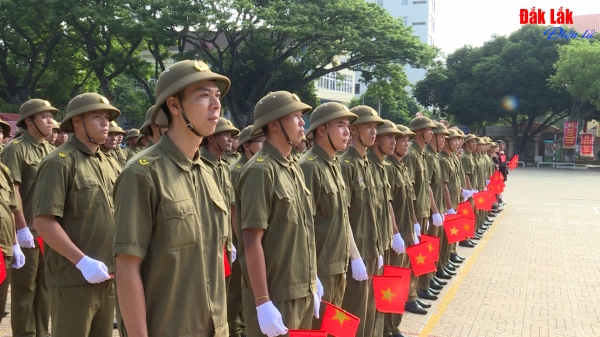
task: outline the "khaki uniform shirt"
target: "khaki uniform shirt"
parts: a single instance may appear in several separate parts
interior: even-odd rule
[[[464,174],[469,176],[471,187],[473,190],[477,189],[477,178],[475,170],[475,165],[474,158],[473,154],[468,152],[469,151],[464,150],[460,158]]]
[[[349,235],[349,223],[346,187],[341,174],[338,163],[331,158],[319,145],[315,144],[308,152],[301,157],[298,163],[303,172],[306,184],[312,195],[316,209],[314,220],[314,226],[318,274],[323,276],[342,274],[346,272],[349,259],[348,239]]]
[[[33,213],[35,186],[37,181],[37,173],[42,159],[47,155],[54,150],[47,141],[43,140],[39,142],[26,131],[21,137],[12,141],[5,149],[2,154],[2,161],[9,169],[13,175],[14,182],[20,184],[19,188],[25,220],[34,237],[38,236],[33,226]]]
[[[248,159],[245,154],[240,157],[240,158],[229,166],[231,181],[231,182],[234,187],[235,188],[238,179],[242,169],[249,160]],[[235,189],[234,191],[234,197],[233,204],[235,204]]]
[[[383,254],[383,248],[377,224],[377,203],[373,199],[373,195],[375,187],[373,179],[371,164],[367,158],[360,155],[355,148],[351,147],[340,157],[340,164],[342,173],[347,189],[349,205],[349,217],[352,230],[356,245],[363,259],[376,259],[379,255]]]
[[[461,158],[457,152],[453,152],[452,160],[455,164],[459,172],[459,176],[460,186],[463,189],[467,189],[466,183],[465,172],[463,166],[461,162]]]
[[[389,156],[385,159],[390,165],[386,166],[388,172],[387,176],[392,190],[392,204],[395,214],[396,225],[407,247],[414,245],[414,202],[416,198],[409,175],[408,170],[402,161],[393,156]]]
[[[440,214],[446,213],[447,209],[445,201],[443,185],[439,160],[439,153],[433,149],[429,144],[425,147],[426,159],[430,181],[430,185],[434,199],[436,205]]]
[[[231,153],[224,153],[221,158],[227,165],[228,166],[229,166],[238,160],[243,156],[245,157],[245,155],[243,155],[236,151],[235,151]]]
[[[473,164],[474,162],[473,170],[473,174],[475,178],[475,185],[474,189],[481,191],[483,191],[483,188],[485,184],[485,181],[483,180],[485,168],[484,165],[486,164],[480,159],[482,159],[480,154],[473,154]]]
[[[371,164],[374,185],[373,194],[373,200],[376,204],[377,210],[376,209],[377,218],[376,222],[379,226],[380,241],[383,249],[385,251],[391,248],[393,235],[392,218],[390,212],[390,208],[389,204],[392,200],[391,193],[391,189],[387,175],[387,167],[389,164],[383,160],[380,160],[374,152],[368,149],[366,156]]]
[[[126,154],[126,162],[128,161],[137,154],[140,150],[140,148],[138,147],[131,147],[129,146],[125,148]]]
[[[0,164],[0,242],[0,246],[5,257],[13,256],[13,246],[15,243],[15,222],[12,214],[20,209],[20,204],[17,198],[11,173],[7,166]]]
[[[33,216],[52,215],[64,230],[72,242],[85,254],[94,259],[101,261],[107,266],[109,274],[114,272],[114,261],[111,246],[114,234],[112,190],[116,178],[109,159],[101,151],[93,152],[76,137],[73,137],[58,150],[51,153],[42,161],[38,174],[38,185],[36,183]],[[45,252],[46,270],[46,282],[48,286],[67,286],[88,284],[83,275],[70,261],[49,247]]]
[[[115,218],[114,255],[123,254],[136,256],[142,259],[141,277],[144,288],[149,336],[175,336],[224,337],[228,336],[226,314],[226,293],[224,273],[223,247],[226,239],[222,224],[226,221],[228,208],[224,201],[210,169],[206,168],[197,152],[194,160],[189,160],[165,134],[158,143],[144,152],[142,157],[128,163],[115,184]]]
[[[449,200],[452,207],[455,211],[457,207],[460,202],[461,194],[460,177],[459,179],[460,171],[460,163],[457,164],[454,153],[447,154],[444,150],[439,155],[439,162],[441,171],[441,175],[442,183],[446,183],[449,192],[450,200]],[[446,206],[445,197],[444,198],[444,206]]]
[[[416,196],[415,209],[416,215],[418,219],[427,218],[430,216],[429,174],[425,157],[425,151],[420,148],[414,141],[410,146],[407,155],[402,159],[407,168]]]
[[[264,229],[262,244],[264,251],[267,285],[271,301],[283,301],[307,297],[316,291],[317,266],[313,218],[314,214],[312,196],[305,184],[303,174],[297,163],[285,157],[269,143],[265,142],[261,150],[256,153],[241,170],[236,187],[236,223],[239,229]],[[240,238],[240,263],[245,283],[251,291],[243,242]]]

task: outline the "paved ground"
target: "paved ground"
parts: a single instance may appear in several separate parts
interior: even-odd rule
[[[459,248],[459,254],[468,258],[460,269],[460,272],[442,292],[428,316],[406,314],[401,329],[406,336],[533,336],[600,336],[600,222],[600,170],[563,170],[548,168],[519,168],[511,172],[504,198],[509,204],[475,249]],[[0,323],[0,337],[10,336],[10,315]]]

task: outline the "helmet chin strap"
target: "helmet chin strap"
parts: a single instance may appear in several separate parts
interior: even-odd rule
[[[278,121],[280,125],[282,131],[288,145],[292,147],[296,145],[294,144],[293,144],[289,138],[287,133],[283,125],[282,126],[281,117]]]
[[[37,130],[44,138],[49,136],[51,134],[47,134],[47,135],[41,132],[41,131],[37,125],[35,116],[32,116],[34,117],[29,119],[32,121],[32,122],[34,126]]]
[[[104,141],[100,143],[96,142],[89,134],[87,130],[85,121],[85,117],[86,116],[82,115],[81,116],[83,123],[82,122],[84,130],[84,131],[88,139],[88,141],[92,143],[93,144],[101,145],[105,143],[105,141]]]
[[[191,123],[187,117],[187,116],[184,110],[183,109],[183,105],[179,95],[176,95],[180,105],[181,114],[188,129],[197,136],[200,137],[205,137],[199,133]]]
[[[332,141],[329,133],[329,121],[326,125],[327,130],[327,134],[328,140],[331,146],[334,151],[335,152],[339,151],[335,146]]]

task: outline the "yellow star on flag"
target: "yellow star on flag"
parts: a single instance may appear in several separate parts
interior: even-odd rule
[[[451,235],[457,235],[458,233],[458,229],[455,227],[454,226],[451,230]]]
[[[435,249],[433,247],[429,242],[428,247],[429,252],[431,252]]]
[[[463,228],[466,230],[469,230],[470,228],[471,227],[467,224],[465,224]]]
[[[485,201],[483,197],[482,199],[481,196],[478,200],[478,204],[479,202],[480,204],[484,202]]]
[[[389,300],[387,301],[391,302],[393,297],[397,295],[391,292],[391,288],[387,287],[389,288],[386,290],[381,290],[382,294],[383,294],[382,299],[385,300]]]
[[[331,319],[339,321],[341,327],[343,325],[344,321],[348,320],[349,321],[350,319],[344,312],[339,310],[335,309],[336,313],[334,317]]]
[[[462,212],[462,214],[467,215],[469,214],[469,211],[466,209],[465,208]]]
[[[417,264],[424,264],[424,262],[426,258],[427,257],[423,256],[420,252],[418,256],[416,256],[417,262]]]

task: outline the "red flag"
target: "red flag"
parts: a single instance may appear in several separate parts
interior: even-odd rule
[[[467,234],[461,225],[464,220],[474,221],[474,219],[469,219],[462,217],[457,217],[449,220],[447,216],[444,222],[444,229],[449,244],[461,241],[467,239]]]
[[[401,276],[373,276],[373,288],[376,307],[378,311],[385,313],[392,313],[403,314],[404,312],[405,301],[399,300],[402,298],[408,297],[408,288],[403,287]]]
[[[327,337],[327,333],[326,331],[318,330],[289,330],[289,336],[292,337]]]
[[[514,155],[507,165],[509,169],[513,170],[518,166],[518,162],[519,156],[517,153],[516,155]]]
[[[406,296],[398,299],[402,301],[407,303],[408,299],[410,285],[411,269],[407,268],[395,267],[396,266],[383,265],[383,276],[397,276],[402,277],[401,283],[403,288],[408,290],[405,293]]]
[[[0,248],[0,284],[2,284],[6,278],[7,274],[6,270],[7,268],[2,250]]]
[[[426,235],[421,235],[420,243],[427,243],[427,247],[431,257],[433,258],[436,263],[439,259],[439,248],[440,238],[438,237]]]
[[[438,270],[435,263],[429,252],[428,245],[425,243],[420,243],[407,248],[406,247],[406,252],[410,259],[412,269],[415,276],[419,276],[431,272]]]
[[[42,254],[43,256],[44,254],[44,245],[43,240],[41,236],[40,235],[37,239],[37,242],[40,250]]]
[[[231,268],[228,261],[227,252],[226,248],[224,246],[224,252],[223,256],[224,264],[225,277],[227,277],[231,275]]]
[[[326,331],[326,333],[335,337],[341,337],[356,336],[360,320],[359,318],[344,310],[324,301],[322,301],[326,306],[320,330]]]
[[[491,211],[492,209],[492,205],[496,200],[495,195],[486,191],[481,191],[483,192],[476,193],[473,195],[473,199],[475,204],[475,207],[480,210],[484,210]]]
[[[465,217],[475,219],[476,217],[473,209],[470,202],[469,201],[465,201],[465,202],[459,204],[457,208],[457,213]],[[445,217],[448,219],[449,215]]]

